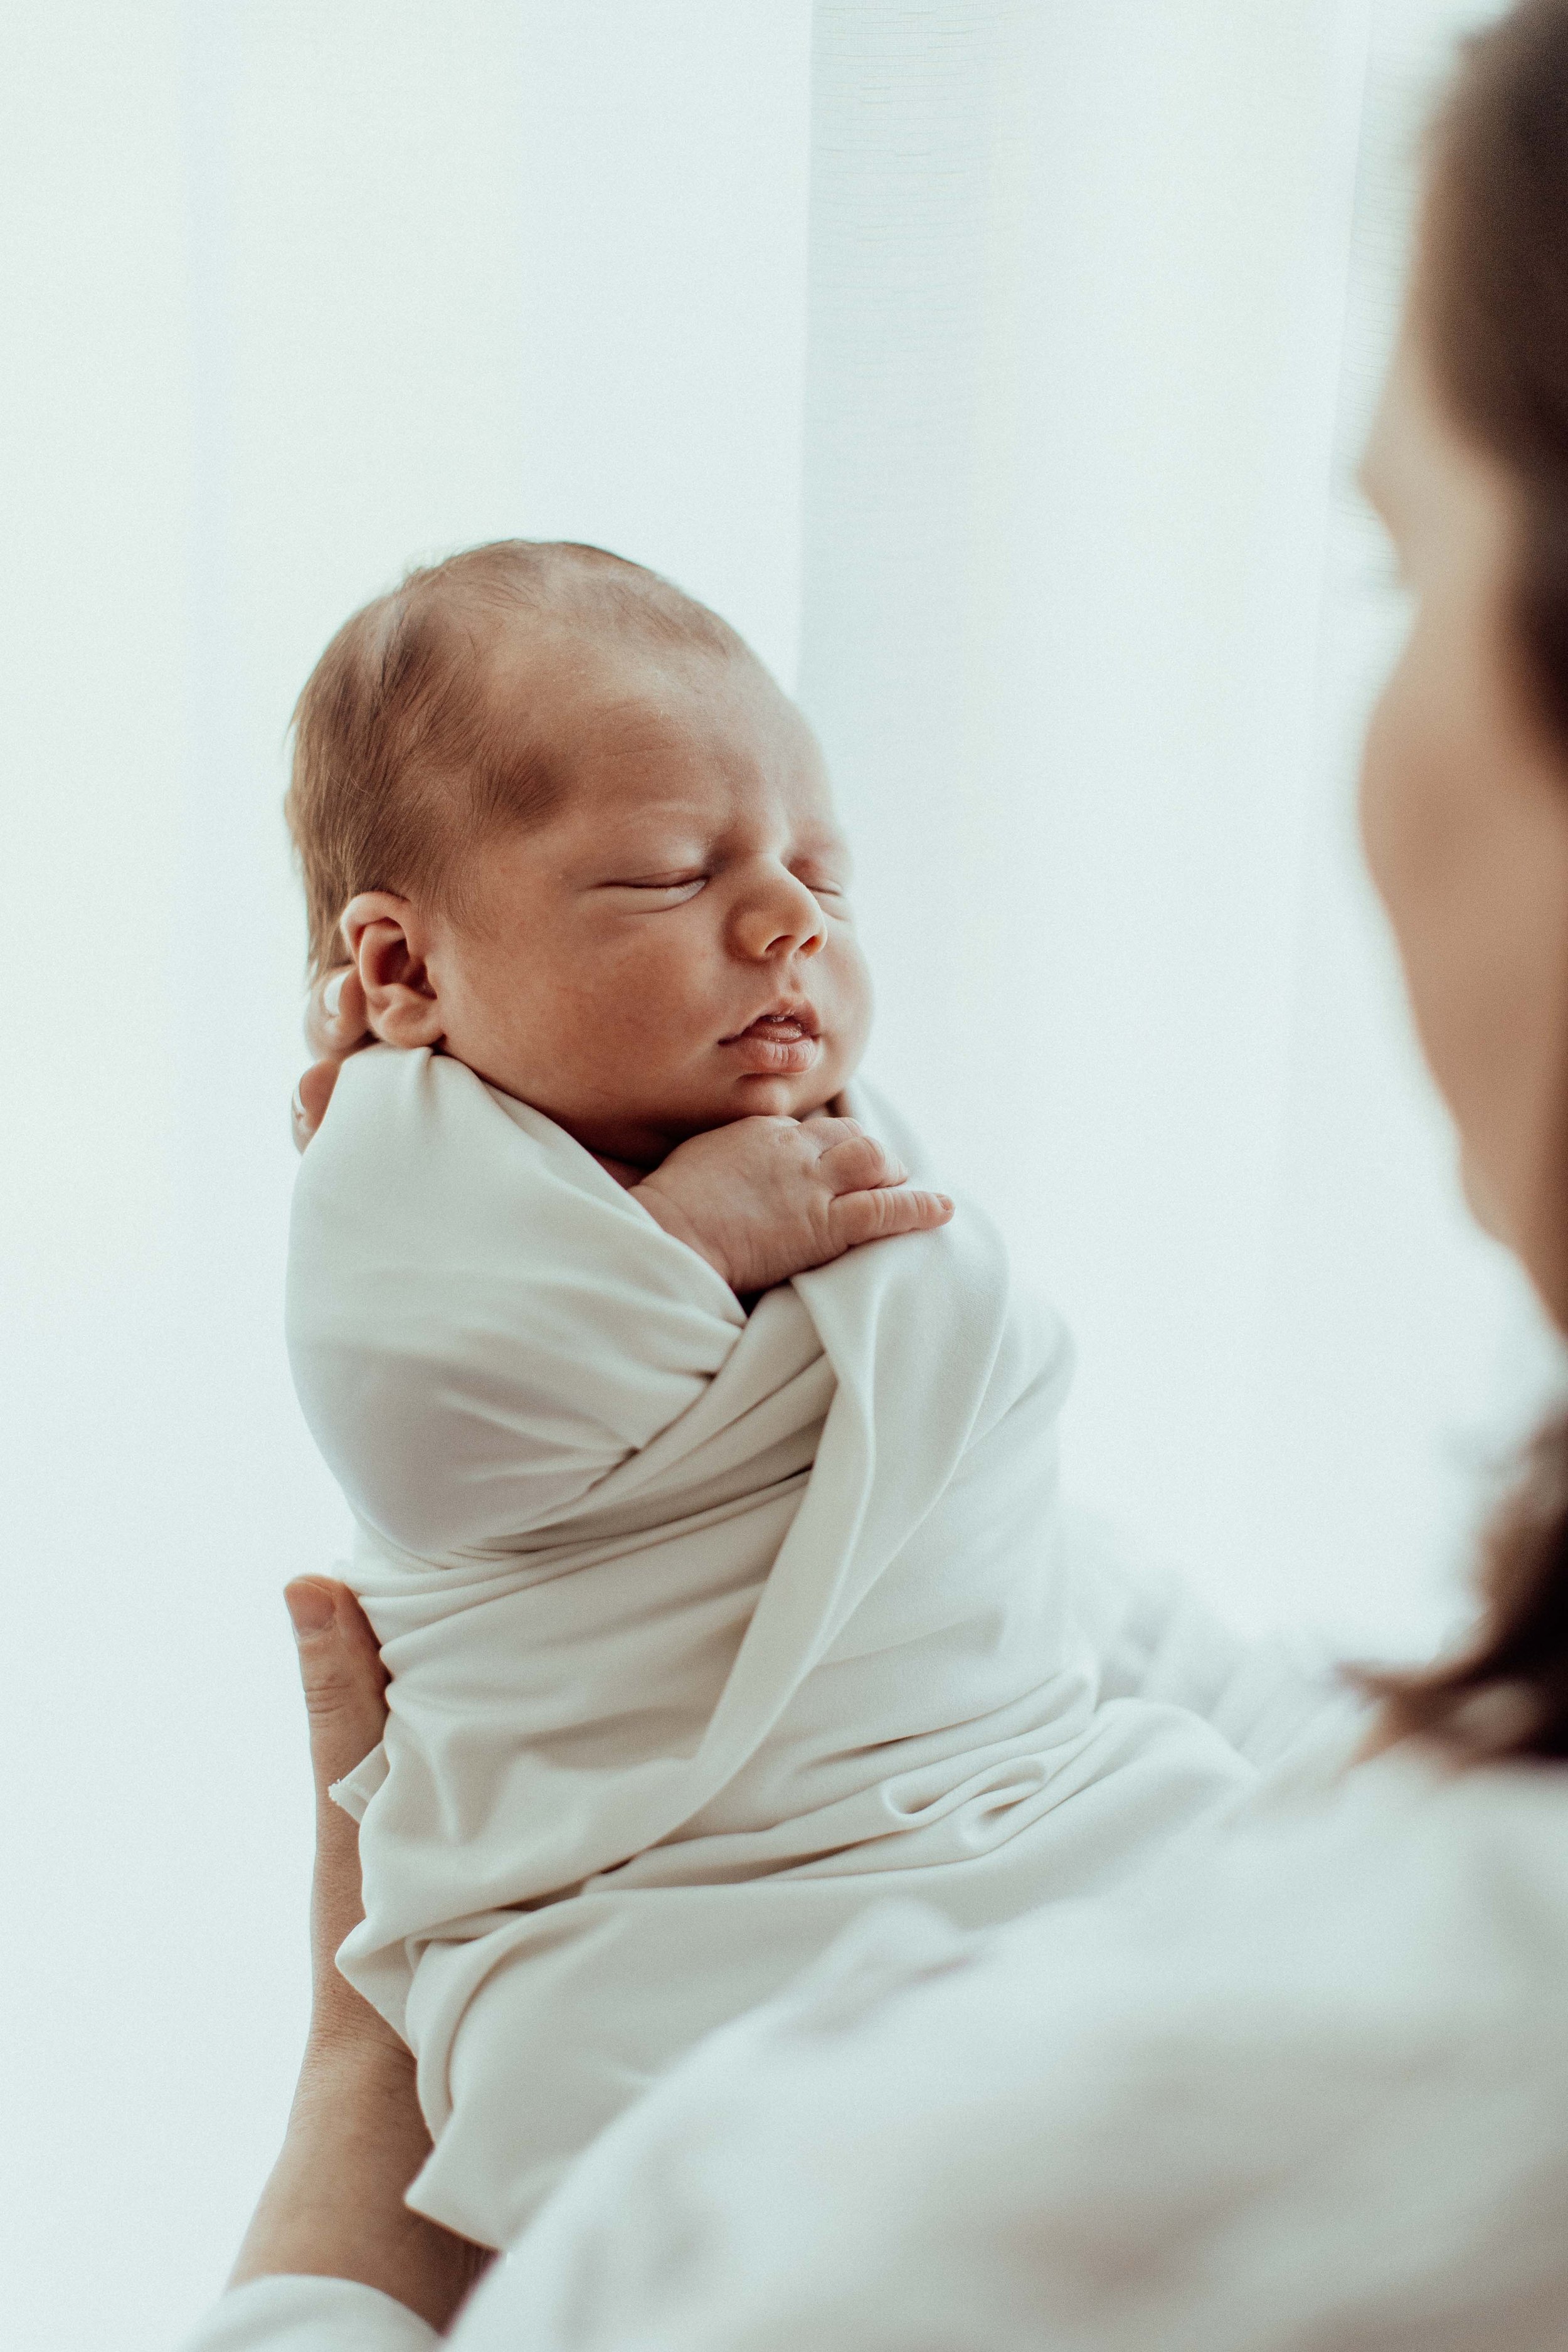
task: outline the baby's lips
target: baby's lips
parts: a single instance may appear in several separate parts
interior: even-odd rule
[[[792,1029],[801,1036],[815,1041],[820,1040],[821,1024],[814,1007],[805,1001],[785,1000],[763,1008],[746,1025],[721,1041],[726,1044],[737,1043],[741,1038],[754,1035],[766,1036],[772,1032],[784,1032]]]
[[[755,1024],[722,1043],[748,1075],[782,1076],[803,1075],[816,1064],[822,1050],[820,1037],[798,1029],[785,1028],[771,1031],[767,1026]]]

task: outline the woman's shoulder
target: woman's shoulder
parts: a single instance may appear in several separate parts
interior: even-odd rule
[[[1300,1890],[1294,1907],[1303,1910],[1319,1885],[1349,1923],[1368,1922],[1359,1941],[1369,1947],[1380,1930],[1389,1958],[1406,1947],[1429,1969],[1457,1948],[1433,1949],[1426,1932],[1440,1919],[1495,1957],[1527,1965],[1533,1954],[1553,1971],[1568,1958],[1568,1766],[1534,1762],[1461,1763],[1435,1743],[1411,1738],[1362,1761],[1346,1753],[1343,1731],[1319,1751],[1265,1781],[1229,1829],[1218,1860],[1223,1883],[1241,1887],[1256,1875]]]
[[[597,2162],[612,2170],[617,2239],[635,2241],[643,2202],[689,2249],[667,2320],[740,2342],[755,2308],[826,2352],[931,2331],[951,2305],[956,2339],[978,2345],[1089,2340],[1109,2352],[1160,2341],[1204,2342],[1205,2352],[1273,2352],[1307,2340],[1372,2345],[1415,2309],[1476,2314],[1476,2328],[1440,2340],[1488,2351],[1556,2340],[1532,2325],[1568,2296],[1568,2246],[1560,2223],[1568,2159],[1568,1772],[1508,1769],[1457,1774],[1435,1756],[1408,1749],[1284,1781],[1117,1900],[1051,1906],[1001,1933],[937,1948],[889,1913],[875,1969],[861,1948],[766,2015],[747,2021],[671,2078]],[[602,2267],[598,2220],[569,2200],[517,2280],[530,2291]],[[667,2292],[639,2276],[633,2300]]]
[[[1568,2021],[1568,1769],[1510,1764],[1461,1769],[1428,1744],[1412,1740],[1362,1762],[1353,1759],[1359,1731],[1342,1725],[1270,1776],[1194,1846],[1169,1851],[1105,1916],[1080,1929],[1080,1950],[1055,1964],[1083,1967],[1087,2000],[1123,2001],[1151,2013],[1184,2005],[1194,2017],[1216,2001],[1270,2032],[1314,2020],[1328,2047],[1367,2031],[1397,2038],[1403,2023],[1442,2033],[1513,2014],[1521,2000],[1559,2006]],[[1026,1961],[1031,1937],[1048,1942],[1053,1928],[1044,1915],[1012,1930]]]

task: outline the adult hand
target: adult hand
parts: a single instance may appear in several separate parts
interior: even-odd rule
[[[364,991],[355,967],[346,965],[324,976],[310,992],[305,1021],[306,1042],[318,1058],[298,1082],[291,1107],[292,1129],[296,1148],[302,1151],[323,1119],[343,1060],[372,1042]]]
[[[326,1579],[305,1578],[288,1585],[283,1595],[293,1627],[307,1716],[316,1814],[316,1850],[310,1899],[311,2004],[310,2040],[317,2046],[342,2039],[374,2041],[406,2054],[393,2029],[349,1985],[335,1965],[335,1952],[363,1914],[357,1823],[327,1792],[368,1756],[383,1736],[387,1715],[385,1691],[388,1679],[371,1626],[351,1591]]]
[[[312,2006],[306,2050],[281,2151],[244,2240],[230,2284],[277,2274],[322,2275],[360,2281],[397,2299],[438,2328],[444,2328],[489,2258],[489,2253],[408,2210],[403,2197],[431,2146],[417,2102],[413,2058],[399,2038],[339,1974],[335,1949],[363,1914],[356,1824],[326,1793],[374,1748],[384,1725],[386,1675],[363,1612],[345,1587],[308,1578],[286,1588],[305,1695],[316,1802],[317,1843],[310,1919]]]

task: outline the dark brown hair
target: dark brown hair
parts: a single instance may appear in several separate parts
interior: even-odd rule
[[[656,573],[598,548],[573,543],[507,541],[479,547],[409,573],[396,589],[365,605],[339,629],[316,665],[294,710],[292,774],[285,807],[306,890],[311,972],[316,975],[344,960],[337,924],[357,892],[379,887],[450,906],[460,890],[459,850],[504,828],[537,822],[559,803],[568,782],[569,750],[529,723],[525,694],[498,695],[493,676],[498,650],[546,665],[578,639],[626,638],[657,653],[696,649],[729,657],[747,651],[729,625]]]
[[[1521,541],[1512,593],[1514,633],[1524,684],[1568,766],[1568,0],[1528,0],[1468,43],[1460,74],[1434,126],[1415,287],[1415,315],[1439,396],[1460,431],[1500,462],[1521,492]],[[1483,1543],[1481,1622],[1470,1647],[1426,1673],[1362,1677],[1386,1703],[1393,1730],[1433,1737],[1469,1761],[1486,1757],[1568,1759],[1568,1414],[1539,1432]]]

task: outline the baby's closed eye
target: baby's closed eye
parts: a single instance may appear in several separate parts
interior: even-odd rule
[[[599,887],[614,891],[631,893],[668,903],[680,902],[697,894],[709,878],[706,873],[616,878],[606,882]]]

